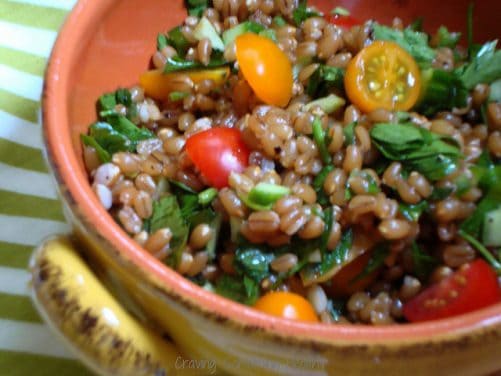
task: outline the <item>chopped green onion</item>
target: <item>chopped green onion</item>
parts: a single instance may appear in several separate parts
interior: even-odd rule
[[[281,27],[286,25],[287,23],[283,17],[281,16],[276,16],[273,18],[273,22],[276,26]]]
[[[258,34],[265,30],[264,26],[258,23],[251,21],[245,21],[223,32],[222,37],[225,46],[226,46],[235,40],[239,36],[249,32]]]
[[[313,137],[317,145],[322,161],[324,165],[328,165],[332,163],[332,158],[328,151],[326,143],[326,136],[324,130],[323,130],[321,121],[319,117],[316,117],[313,122],[312,127],[313,133]]]
[[[331,94],[326,97],[320,98],[308,103],[304,107],[305,110],[308,111],[316,107],[318,107],[327,114],[331,114],[346,104],[344,99],[334,94]]]
[[[290,194],[290,188],[284,186],[268,183],[261,182],[254,186],[249,193],[248,198],[249,201],[256,204],[265,206],[267,205],[271,205],[281,198],[289,194]]]
[[[469,242],[472,246],[476,248],[477,250],[491,265],[494,268],[498,275],[501,275],[501,264],[483,244],[474,237],[469,234],[460,228],[459,235]]]
[[[213,199],[217,196],[218,192],[216,188],[208,188],[198,194],[198,201],[200,205],[207,205],[211,203]]]
[[[350,15],[350,11],[343,7],[337,6],[331,12],[331,14],[337,14],[343,16],[348,16]]]
[[[175,102],[180,101],[189,96],[190,94],[186,92],[183,92],[176,91],[169,93],[169,99],[171,102]]]

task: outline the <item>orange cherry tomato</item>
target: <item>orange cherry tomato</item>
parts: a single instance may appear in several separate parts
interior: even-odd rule
[[[344,82],[347,95],[351,102],[365,112],[370,112],[378,108],[405,111],[413,107],[419,97],[421,84],[420,71],[414,59],[407,52],[394,42],[384,41],[377,41],[363,49],[351,60],[347,67]]]
[[[225,83],[230,74],[230,70],[227,66],[222,68],[206,69],[201,70],[185,71],[178,73],[170,73],[164,74],[161,69],[150,70],[142,73],[139,79],[140,86],[144,89],[146,95],[158,100],[166,100],[175,87],[180,75],[186,75],[196,84],[204,80],[212,80],[216,86],[220,86]]]
[[[247,33],[240,36],[236,39],[236,55],[239,66],[243,75],[259,99],[268,104],[283,107],[287,105],[292,96],[293,77],[291,64],[288,58],[273,41],[268,38],[251,33]]]
[[[310,303],[303,297],[297,294],[289,292],[270,292],[258,299],[254,306],[255,309],[272,315],[289,319],[310,322],[319,322],[318,317]]]

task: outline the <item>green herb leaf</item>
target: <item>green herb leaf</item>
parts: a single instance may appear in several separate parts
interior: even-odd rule
[[[459,159],[462,157],[458,147],[449,143],[449,138],[435,134],[425,129],[417,127],[411,123],[398,124],[386,123],[378,123],[371,129],[370,134],[373,142],[378,149],[386,158],[396,161],[401,161],[408,172],[413,171],[417,171],[424,175],[430,180],[434,181],[439,180],[456,170]]]
[[[157,51],[160,51],[168,45],[168,40],[166,35],[162,33],[159,33],[157,36]]]
[[[107,117],[107,122],[111,125],[113,129],[125,137],[130,141],[130,147],[129,151],[135,151],[138,142],[144,140],[156,137],[149,129],[145,128],[141,128],[137,126],[127,118],[121,115],[111,115]]]
[[[293,12],[293,20],[295,24],[299,27],[306,19],[313,17],[321,16],[321,14],[312,10],[308,8],[306,0],[301,0],[298,6]]]
[[[321,64],[315,71],[312,75],[309,80],[306,88],[306,92],[310,97],[315,98],[324,97],[330,94],[333,89],[344,90],[344,69],[339,68],[325,65]]]
[[[426,253],[421,249],[415,241],[412,244],[411,253],[414,271],[414,275],[422,281],[427,281],[434,269],[439,263],[437,259]]]
[[[266,253],[257,247],[253,247],[252,245],[245,245],[247,246],[240,247],[236,250],[234,260],[234,266],[237,272],[247,276],[256,282],[259,283],[265,278],[270,275],[269,263],[274,259],[274,255],[271,253]]]
[[[345,146],[351,145],[354,144],[355,140],[355,136],[354,131],[357,124],[356,120],[355,122],[352,122],[344,127],[343,130],[344,138],[344,142]]]
[[[469,233],[462,229],[459,230],[459,235],[463,237],[467,241],[488,261],[495,270],[498,275],[501,275],[501,264],[491,252],[479,241],[473,236]]]
[[[440,26],[438,30],[437,31],[436,37],[437,41],[437,47],[447,47],[453,49],[455,48],[461,37],[461,33],[457,32],[449,32],[449,30],[444,26]]]
[[[285,19],[281,16],[275,16],[273,19],[273,23],[278,27],[282,27],[286,25],[287,23]]]
[[[266,29],[262,31],[258,33],[258,35],[269,39],[276,43],[277,43],[278,40],[277,39],[276,31],[272,29]]]
[[[327,250],[328,251],[327,247],[329,238],[332,230],[332,228],[334,221],[334,215],[333,208],[334,207],[330,206],[324,210],[322,218],[325,225],[325,228],[321,236],[320,246],[320,250],[322,254],[326,254]]]
[[[429,201],[439,201],[445,199],[453,193],[453,189],[452,188],[448,188],[434,187],[432,193],[428,198]]]
[[[170,195],[162,198],[160,200],[153,203],[153,213],[149,221],[150,233],[153,233],[158,230],[164,228],[169,228],[173,235],[170,243],[170,247],[173,251],[175,262],[177,264],[179,255],[185,246],[189,235],[189,227],[184,220],[177,200],[175,196]]]
[[[392,41],[398,44],[411,55],[412,55],[421,68],[426,68],[430,66],[436,55],[436,52],[429,46],[427,34],[422,32],[414,31],[408,28],[403,30],[399,30],[384,26],[375,23],[373,27],[374,33],[374,38],[377,40],[383,40]]]
[[[210,7],[212,2],[213,1],[207,0],[185,0],[185,5],[187,9],[190,16],[201,17],[206,9]]]
[[[174,92],[170,92],[168,97],[171,102],[175,102],[182,101],[182,100],[190,95],[191,94],[187,92],[173,91]]]
[[[173,28],[168,32],[166,37],[168,45],[174,48],[179,56],[185,56],[186,52],[190,46],[190,43],[185,37],[181,30],[181,25]]]
[[[369,260],[367,264],[364,268],[361,273],[356,276],[350,283],[354,283],[368,276],[383,266],[386,258],[390,252],[387,244],[382,243],[376,246],[372,252],[371,258]]]
[[[109,155],[111,161],[111,155],[117,152],[122,151],[134,151],[134,147],[131,141],[124,135],[115,130],[110,124],[102,122],[98,122],[91,125],[89,129],[89,135],[101,148],[101,152],[105,151]],[[102,157],[107,159],[104,153]]]
[[[428,202],[424,200],[417,204],[411,204],[399,203],[399,211],[404,217],[410,221],[418,222],[420,218],[423,213],[429,210],[429,206]]]
[[[359,177],[363,179],[367,182],[366,193],[369,194],[375,194],[380,192],[380,189],[376,181],[373,176],[366,171],[354,170],[350,173],[349,179],[347,181],[346,185],[346,189],[351,191],[350,182],[350,178],[357,177]]]
[[[110,162],[111,161],[111,157],[110,153],[106,150],[99,144],[95,138],[87,135],[82,134],[80,135],[82,143],[87,146],[93,147],[95,149],[100,161],[104,163]]]
[[[131,94],[129,90],[123,88],[119,88],[114,92],[105,94],[100,97],[97,102],[97,107],[100,119],[108,121],[109,116],[116,116],[120,115],[115,109],[117,105],[123,105],[126,109],[126,117],[130,119],[134,118],[137,114],[137,106],[132,100]]]
[[[336,247],[332,252],[325,252],[320,263],[306,265],[301,272],[303,279],[315,280],[330,271],[332,268],[345,262],[353,243],[353,231],[349,228],[343,235]]]
[[[115,97],[115,93],[108,93],[99,97],[97,104],[98,104],[98,111],[108,111],[113,110],[113,112],[117,103]]]
[[[462,222],[460,228],[463,232],[468,234],[478,239],[479,239],[483,231],[483,225],[486,214],[498,208],[501,204],[500,198],[493,194],[487,194],[478,204],[475,210],[466,220]]]
[[[168,73],[180,71],[200,69],[213,68],[221,67],[227,65],[227,63],[222,56],[216,56],[211,59],[207,66],[197,61],[186,60],[178,56],[173,56],[175,57],[168,58],[166,63],[164,67],[164,73]]]
[[[332,158],[327,148],[326,141],[326,135],[322,127],[322,123],[319,117],[315,117],[312,126],[313,136],[314,140],[317,145],[319,152],[321,158],[324,165],[328,165],[332,163]]]
[[[216,293],[232,300],[242,303],[242,304],[253,305],[257,299],[259,294],[259,288],[255,282],[252,279],[233,276],[227,274],[223,274],[217,281],[215,288]]]
[[[501,50],[496,50],[497,40],[495,40],[484,44],[473,58],[471,62],[462,67],[459,68],[456,72],[466,88],[470,90],[474,88],[477,84],[482,83],[489,84],[501,78]]]
[[[437,69],[427,69],[422,72],[422,92],[421,97],[415,109],[417,111],[427,116],[431,116],[440,111],[447,110],[453,108],[462,108],[466,106],[467,98],[469,93],[460,77],[455,73]]]
[[[413,31],[415,31],[419,32],[423,30],[423,21],[424,21],[423,17],[419,17],[412,21],[412,22],[407,28]]]
[[[329,204],[329,198],[325,192],[323,187],[325,180],[330,172],[334,170],[334,165],[328,165],[323,167],[321,171],[316,175],[314,179],[313,184],[314,189],[317,194],[317,201],[320,205],[324,206]]]
[[[458,197],[460,197],[470,190],[471,186],[472,188],[472,183],[470,178],[463,174],[456,178],[454,182],[456,188],[455,192]]]
[[[249,32],[253,33],[258,34],[266,29],[263,25],[253,21],[245,21],[223,32],[222,37],[225,46],[229,44],[234,41],[237,37],[241,35]]]

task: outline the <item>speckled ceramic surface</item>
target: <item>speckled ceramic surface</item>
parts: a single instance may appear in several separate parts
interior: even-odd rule
[[[189,359],[216,363],[214,370],[204,369],[201,374],[216,372],[242,375],[269,374],[299,375],[398,374],[412,370],[412,374],[439,374],[470,375],[483,374],[501,369],[501,304],[463,316],[422,324],[396,325],[382,327],[306,324],[268,316],[205,291],[166,267],[133,243],[98,203],[87,182],[80,152],[79,136],[94,118],[94,101],[101,93],[136,82],[139,73],[147,68],[157,32],[168,29],[181,21],[184,16],[182,1],[150,0],[80,0],[57,41],[47,73],[44,97],[44,133],[51,165],[80,245],[102,281],[118,295],[121,301],[159,333],[166,332],[183,356],[174,358],[174,370],[180,372],[196,364],[183,361]],[[427,27],[432,29],[441,23],[463,30],[467,1],[377,1],[352,1],[316,1],[324,10],[340,4],[364,18],[371,17],[386,21],[397,15],[407,21],[418,16],[425,16]],[[477,1],[476,22],[477,38],[497,37],[499,33],[495,1]]]

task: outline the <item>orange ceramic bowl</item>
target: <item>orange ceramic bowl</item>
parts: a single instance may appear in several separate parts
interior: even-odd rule
[[[327,325],[302,323],[268,316],[199,288],[143,251],[112,219],[102,207],[91,190],[83,164],[79,136],[95,118],[95,100],[101,93],[136,83],[140,73],[148,67],[157,33],[180,23],[186,15],[181,0],[80,0],[64,26],[57,41],[47,70],[43,101],[43,126],[48,158],[75,233],[85,246],[87,257],[108,287],[119,293],[123,302],[148,319],[150,324],[168,334],[184,356],[196,359],[209,359],[217,362],[217,371],[240,375],[291,374],[400,374],[407,371],[413,374],[485,374],[501,369],[501,304],[453,318],[425,323],[376,327],[353,325]],[[327,10],[335,5],[346,7],[361,19],[372,18],[388,23],[395,15],[408,22],[419,16],[424,16],[426,29],[435,30],[441,23],[453,30],[465,30],[466,8],[469,0],[424,1],[420,0],[385,0],[375,1],[345,0],[341,1],[315,1],[320,8]],[[478,41],[499,37],[500,1],[476,1],[475,20],[475,37]]]

